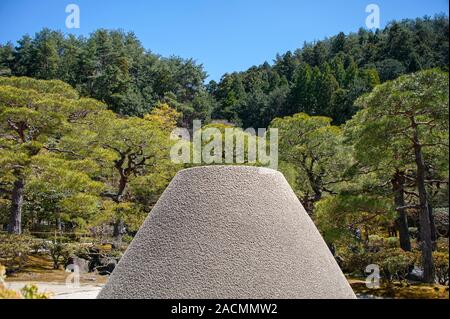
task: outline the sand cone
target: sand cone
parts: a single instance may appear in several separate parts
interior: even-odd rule
[[[162,195],[142,226],[97,298],[355,298],[354,294],[320,234],[300,203],[282,174],[270,169],[242,166],[208,166],[183,170],[178,173]]]

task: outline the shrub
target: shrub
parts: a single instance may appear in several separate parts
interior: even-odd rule
[[[133,237],[127,234],[125,234],[124,236],[123,234],[122,241],[127,244],[131,243],[131,242],[133,239]]]
[[[440,237],[442,238],[438,238],[436,242],[436,250],[439,252],[449,252],[449,240],[448,238],[444,238]]]
[[[449,283],[449,257],[448,252],[444,253],[445,252],[434,252],[433,255],[435,271],[435,274],[437,278],[439,283],[443,285],[448,285]]]
[[[17,292],[13,290],[7,289],[1,284],[0,285],[0,299],[21,299],[21,295]]]
[[[373,263],[373,254],[366,252],[359,251],[357,252],[353,252],[348,250],[339,254],[339,256],[342,260],[341,265],[343,272],[350,273],[355,275],[364,276],[365,274],[365,270],[367,266]]]
[[[34,254],[38,254],[43,250],[46,248],[45,243],[45,241],[41,239],[38,239],[36,238],[33,243],[32,243],[30,247],[33,253]]]
[[[419,238],[418,237],[418,228],[416,227],[409,227],[408,229],[410,237],[413,239]]]
[[[369,238],[368,245],[367,249],[372,252],[378,252],[384,245],[384,241],[383,237],[376,235],[370,235]]]
[[[6,276],[6,268],[0,264],[0,299],[20,299],[21,297],[22,296],[18,293],[12,290],[6,289],[5,285],[4,284],[4,280]]]
[[[43,292],[39,292],[37,287],[38,286],[30,284],[32,285],[28,285],[24,286],[21,290],[21,293],[24,299],[50,299],[51,295],[50,293]]]
[[[399,247],[399,238],[397,237],[387,237],[384,242],[388,248],[395,248]]]
[[[413,268],[416,261],[416,255],[411,252],[406,252],[399,248],[392,248],[385,250],[381,251],[375,254],[374,263],[378,264],[380,268],[381,275],[386,281],[391,282],[395,279],[400,280],[404,280],[409,273]]]
[[[376,235],[370,235],[369,238],[368,246],[368,250],[372,252],[376,252],[387,249],[400,247],[399,246],[399,238],[397,237],[389,237],[387,238]]]
[[[4,234],[0,234],[0,260],[6,267],[7,272],[13,272],[22,269],[24,265],[28,258],[33,246],[36,242],[34,238],[26,235]]]
[[[436,229],[437,233],[441,236],[446,237],[448,237],[449,231],[449,212],[448,208],[435,208],[433,212]]]
[[[23,299],[21,298],[30,299],[49,299],[52,294],[46,293],[40,293],[35,285],[27,285],[21,289],[21,294],[13,290],[7,289],[4,284],[5,275],[6,271],[5,267],[0,264],[0,299]]]
[[[66,263],[69,257],[75,252],[76,248],[73,244],[63,242],[59,239],[56,239],[52,241],[45,241],[45,247],[49,252],[50,257],[52,258],[53,264],[53,269],[59,269],[59,266]]]

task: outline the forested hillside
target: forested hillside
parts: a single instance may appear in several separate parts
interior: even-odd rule
[[[211,104],[203,84],[206,76],[203,68],[192,60],[173,57],[164,58],[144,49],[134,34],[120,31],[97,30],[87,38],[82,37],[66,36],[62,32],[43,29],[32,38],[27,35],[20,39],[15,47],[10,43],[0,47],[0,74],[7,75],[25,76],[41,79],[60,79],[77,89],[81,95],[92,97],[107,103],[110,109],[120,114],[141,116],[147,113],[160,101],[167,101],[182,111],[185,117],[192,116],[202,118],[205,114],[193,114],[194,110],[202,110],[204,104]]]
[[[211,118],[224,119],[244,127],[266,127],[274,117],[304,112],[313,115],[325,115],[331,117],[336,125],[343,123],[355,113],[354,101],[359,96],[369,91],[378,83],[393,79],[402,74],[435,67],[448,70],[449,47],[448,42],[448,19],[445,15],[432,18],[421,18],[390,23],[385,29],[374,32],[361,29],[356,33],[346,35],[342,33],[328,39],[304,44],[302,48],[276,56],[274,62],[251,67],[247,71],[225,74],[219,82],[204,83],[207,75],[202,66],[193,60],[176,57],[162,57],[145,49],[134,34],[117,31],[99,30],[86,37],[66,36],[60,32],[45,29],[32,37],[25,35],[17,44],[7,43],[0,46],[0,75],[28,76],[40,79],[60,79],[76,88],[82,96],[88,96],[103,101],[114,111],[121,114],[142,116],[159,102],[165,102],[174,107],[183,114],[182,124],[188,126],[194,117],[208,122]]]
[[[390,23],[384,30],[373,32],[361,28],[357,33],[346,35],[342,33],[325,40],[304,44],[303,48],[277,56],[272,66],[267,63],[253,67],[244,72],[225,74],[219,83],[209,83],[209,90],[219,103],[219,108],[215,110],[214,117],[223,117],[229,120],[242,123],[243,127],[265,127],[274,117],[304,112],[313,115],[325,115],[331,117],[336,124],[341,124],[350,118],[357,111],[353,104],[357,97],[371,90],[376,84],[393,79],[402,74],[414,72],[423,69],[438,67],[448,71],[448,17],[440,16],[433,19],[427,18]]]

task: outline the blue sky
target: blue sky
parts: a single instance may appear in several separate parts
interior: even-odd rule
[[[130,0],[126,1],[110,0],[39,0],[0,0],[0,43],[17,40],[26,33],[32,35],[44,27],[61,30],[67,33],[87,35],[98,28],[119,29],[135,32],[145,48],[164,56],[177,55],[186,58],[193,58],[199,63],[203,64],[211,79],[217,80],[226,72],[244,70],[253,65],[273,60],[276,54],[301,47],[304,41],[319,40],[342,31],[346,33],[365,27],[365,20],[368,14],[364,11],[368,4],[375,3],[380,7],[381,28],[393,19],[413,18],[440,13],[448,13],[448,0],[366,0],[308,0]],[[68,3],[76,3],[80,8],[80,29],[66,29],[65,24],[66,17],[65,8]]]

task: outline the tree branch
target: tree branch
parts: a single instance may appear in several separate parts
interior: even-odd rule
[[[57,148],[48,147],[44,146],[43,148],[49,151],[57,152],[60,153],[64,153],[72,155],[79,158],[83,158],[82,157],[81,155],[69,150],[65,150]]]

